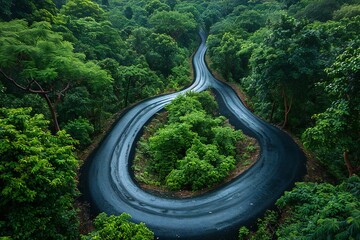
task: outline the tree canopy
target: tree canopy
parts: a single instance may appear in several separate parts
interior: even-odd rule
[[[263,218],[259,220],[258,229],[255,233],[250,231],[245,227],[242,227],[239,232],[239,239],[243,240],[247,239],[251,240],[264,239],[268,240],[273,239],[354,239],[360,238],[359,185],[359,176],[353,176],[342,183],[338,185],[334,185],[326,183],[304,183],[306,182],[297,183],[295,188],[291,191],[287,192],[276,202],[276,206],[280,209],[280,213],[273,211],[268,211]],[[282,216],[283,220],[279,221]]]
[[[113,240],[117,239],[130,240],[154,240],[154,234],[146,227],[144,223],[135,224],[130,221],[131,217],[129,214],[124,213],[118,216],[113,215],[109,216],[104,213],[100,213],[96,218],[94,222],[95,228],[96,230],[85,236],[82,236],[81,240],[90,240],[94,239],[101,240]]]
[[[1,184],[0,191],[0,236],[9,236],[13,239],[77,239],[77,232],[78,224],[77,213],[73,206],[74,200],[78,193],[76,189],[76,182],[75,178],[78,165],[78,161],[75,157],[73,150],[75,141],[63,131],[59,131],[56,135],[52,135],[47,129],[48,122],[39,114],[31,115],[31,109],[12,109],[0,108],[0,180]]]
[[[236,165],[246,155],[244,149],[237,148],[239,142],[244,141],[245,137],[241,131],[233,129],[226,121],[225,117],[219,116],[215,117],[217,105],[213,97],[207,92],[201,93],[189,93],[185,95],[178,96],[172,103],[166,106],[167,114],[167,122],[162,126],[148,139],[142,140],[138,151],[147,156],[148,160],[147,168],[156,178],[161,184],[165,184],[170,190],[177,190],[189,188],[192,190],[198,190],[207,187],[212,187],[213,185],[222,181]],[[141,181],[142,175],[140,174],[136,177]]]
[[[0,30],[2,34],[0,49],[0,54],[3,56],[0,61],[0,72],[7,85],[11,88],[16,88],[26,93],[38,94],[45,99],[51,113],[53,124],[53,128],[56,132],[60,130],[58,119],[57,107],[61,102],[66,91],[79,84],[87,85],[90,91],[106,92],[111,86],[113,79],[103,70],[93,63],[84,61],[84,55],[79,53],[75,53],[71,43],[63,40],[61,35],[51,30],[51,24],[44,22],[37,23],[28,28],[26,21],[18,20],[2,24]]]
[[[182,88],[191,82],[191,64],[189,60],[199,42],[198,31],[203,28],[208,34],[207,61],[214,71],[243,90],[250,108],[261,117],[291,132],[326,170],[339,184],[334,186],[323,183],[301,183],[277,204],[282,211],[270,213],[260,220],[257,234],[243,228],[240,236],[257,239],[294,237],[299,239],[358,238],[358,212],[354,210],[356,195],[352,186],[359,183],[353,175],[359,174],[359,118],[359,45],[360,13],[358,0],[215,0],[211,1],[195,0],[53,0],[0,0],[0,195],[0,236],[15,239],[79,239],[78,219],[74,200],[77,196],[76,184],[78,163],[73,152],[85,150],[125,108],[148,97]],[[178,105],[168,105],[169,121],[151,140],[152,152],[158,159],[157,164],[163,167],[157,172],[164,177],[163,182],[175,190],[182,186],[197,189],[216,182],[238,159],[230,156],[240,135],[226,124],[224,119],[213,115],[214,102],[203,94],[184,104],[180,98]],[[117,238],[123,234],[147,239],[152,236],[143,226],[133,225],[127,215],[112,217],[101,215],[93,235],[89,234],[87,238],[98,238],[101,234],[110,233]],[[286,223],[272,230],[279,220]],[[333,191],[339,192],[339,199],[334,199]],[[175,148],[166,138],[177,144]],[[172,159],[167,163],[160,159]],[[290,221],[293,216],[298,222]],[[333,206],[323,206],[327,202]],[[301,219],[312,220],[305,223]]]

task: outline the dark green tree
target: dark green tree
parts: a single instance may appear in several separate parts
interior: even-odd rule
[[[39,21],[52,21],[54,16],[57,12],[56,6],[54,2],[50,0],[44,0],[40,1],[32,0],[1,0],[0,3],[1,8],[0,11],[0,18],[6,21],[9,21],[13,19],[26,19],[30,22]]]
[[[80,117],[80,118],[70,121],[64,126],[64,130],[69,134],[75,139],[78,140],[79,144],[78,144],[80,149],[83,149],[91,143],[91,137],[94,132],[94,128],[88,120]]]
[[[344,18],[351,18],[360,15],[360,4],[351,4],[353,5],[347,4],[343,4],[341,8],[333,13],[333,19],[338,20]]]
[[[251,232],[246,227],[242,227],[239,232],[239,240],[286,239],[319,239],[323,240],[328,239],[358,239],[360,236],[360,218],[359,203],[360,197],[359,180],[359,176],[353,176],[342,183],[334,186],[328,183],[304,183],[306,182],[297,183],[294,189],[286,193],[276,202],[279,212],[268,211],[263,218],[259,219],[256,232]]]
[[[350,176],[359,171],[360,161],[360,153],[358,147],[360,143],[360,138],[358,133],[360,132],[360,102],[358,97],[360,93],[360,83],[359,79],[360,73],[360,48],[355,46],[349,48],[343,53],[339,55],[334,63],[327,71],[331,78],[331,82],[324,88],[328,94],[329,98],[333,100],[331,106],[322,113],[313,116],[316,121],[315,126],[308,128],[303,135],[303,139],[306,147],[314,151],[322,161],[326,164],[333,174],[340,178],[346,177],[343,170],[345,165]]]
[[[90,94],[93,94],[93,111],[100,104],[110,105],[112,95],[112,78],[107,73],[94,63],[89,62],[85,63],[83,54],[74,53],[72,44],[62,39],[61,35],[52,31],[49,23],[43,22],[37,23],[28,28],[26,21],[18,20],[0,24],[0,28],[1,35],[0,42],[0,71],[1,81],[16,91],[20,90],[26,93],[37,94],[44,98],[50,111],[53,124],[53,128],[56,133],[59,129],[57,106],[61,103],[66,92],[74,86],[81,83],[86,86]],[[99,96],[99,92],[108,93],[109,100],[105,100],[97,101]],[[100,107],[96,113],[99,118],[106,109],[106,108]]]
[[[304,17],[313,21],[317,20],[325,22],[326,21],[332,19],[333,13],[334,11],[339,9],[340,5],[339,1],[333,0],[316,0],[312,1],[301,1],[305,3],[306,3],[306,7],[300,8],[296,14],[297,17],[300,18]]]
[[[124,104],[124,106],[128,106],[128,104],[133,103],[139,100],[158,94],[163,88],[163,84],[161,79],[151,70],[146,66],[139,65],[123,66],[119,66],[118,73],[115,78],[114,86],[117,92],[118,97]]]
[[[80,18],[91,17],[95,19],[102,19],[105,12],[98,4],[90,0],[68,0],[65,5],[63,5],[60,11],[60,13],[66,16],[69,16],[73,18]]]
[[[229,81],[233,81],[240,82],[240,79],[248,74],[249,70],[249,60],[252,52],[253,44],[250,42],[237,37],[236,35],[229,33],[224,33],[219,43],[215,42],[218,41],[217,36],[210,35],[208,40],[210,49],[209,54],[211,57],[212,63],[212,67],[218,69],[224,78]]]
[[[190,13],[182,13],[175,11],[171,11],[167,12],[163,10],[162,12],[158,12],[149,18],[149,22],[157,33],[166,34],[170,36],[180,44],[183,46],[188,46],[196,34],[197,24],[195,21],[194,16]]]
[[[349,179],[345,182],[337,186],[330,185],[325,183],[321,184],[311,183],[298,183],[296,188],[279,199],[276,204],[282,209],[286,207],[291,207],[292,211],[291,217],[279,228],[278,235],[285,237],[291,236],[294,238],[319,239],[356,239],[360,237],[360,219],[359,202],[360,198],[359,194],[360,190],[359,178],[355,176]]]
[[[164,3],[159,0],[150,0],[149,2],[148,0],[145,6],[145,9],[148,13],[149,16],[155,13],[165,11],[170,11],[171,9],[168,5]]]
[[[154,33],[150,35],[150,47],[148,51],[145,56],[150,69],[154,70],[166,77],[170,75],[172,68],[182,63],[185,56],[184,52],[179,47],[176,41],[167,34],[160,34]]]
[[[77,40],[74,45],[75,51],[80,52],[85,54],[88,60],[101,60],[107,58],[112,58],[123,64],[129,64],[132,60],[132,52],[130,52],[130,47],[126,42],[122,40],[120,33],[109,21],[97,21],[93,18],[89,17],[81,18],[82,19],[73,20],[67,25],[69,29],[73,33]]]
[[[251,92],[258,97],[261,108],[267,112],[269,120],[272,121],[274,118],[281,122],[284,128],[287,124],[293,107],[298,107],[296,113],[304,113],[304,109],[297,102],[301,102],[312,97],[312,90],[315,82],[324,75],[320,52],[321,46],[319,35],[316,31],[306,29],[304,22],[300,22],[290,17],[283,16],[282,20],[273,26],[271,34],[264,44],[260,44],[258,48],[254,51],[251,57],[250,62],[252,69],[250,87]],[[280,120],[282,114],[282,120]]]

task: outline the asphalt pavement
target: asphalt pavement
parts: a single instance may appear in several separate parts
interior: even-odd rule
[[[259,217],[268,209],[273,207],[276,200],[287,190],[291,189],[296,181],[301,180],[306,170],[306,158],[301,150],[288,134],[253,115],[243,104],[233,89],[226,84],[215,79],[208,69],[204,60],[204,56],[206,51],[205,36],[201,35],[203,40],[195,55],[193,60],[196,76],[191,86],[176,93],[158,96],[143,101],[125,111],[100,145],[94,152],[81,170],[80,187],[84,200],[90,202],[93,212],[103,212],[118,215],[124,212],[131,214],[133,222],[144,222],[155,234],[160,239],[207,239],[211,240],[232,239],[237,239],[239,227],[243,225],[252,226]],[[140,135],[142,128],[156,113],[160,111],[179,94],[183,94],[187,91],[202,91],[212,87],[215,93],[222,114],[229,118],[231,123],[238,129],[242,129],[245,133],[257,139],[260,145],[261,151],[258,161],[248,170],[232,181],[210,192],[196,197],[181,199],[157,196],[140,188],[133,179],[130,163],[136,141]]]

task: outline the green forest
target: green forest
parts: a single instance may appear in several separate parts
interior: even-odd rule
[[[0,0],[0,239],[154,239],[154,233],[143,223],[135,224],[128,213],[111,217],[102,212],[94,219],[87,219],[87,206],[79,201],[78,172],[86,158],[121,113],[136,103],[150,97],[179,90],[190,84],[193,78],[191,58],[200,42],[199,31],[204,30],[208,35],[206,60],[215,75],[241,92],[246,106],[257,115],[291,134],[308,156],[307,175],[292,190],[285,193],[276,203],[276,207],[257,220],[255,228],[240,227],[238,239],[360,239],[360,96],[360,0],[111,0]],[[218,152],[216,157],[224,160],[213,177],[191,182],[185,182],[186,169],[166,170],[167,184],[174,189],[190,184],[195,189],[202,187],[201,182],[212,183],[234,161]],[[183,122],[205,121],[230,137],[223,148],[234,152],[233,146],[241,134],[222,124],[223,118],[213,116],[206,108],[181,117]],[[175,121],[182,112],[181,107],[167,107],[174,127],[163,130],[163,134],[173,134],[174,129],[184,129],[189,126]],[[186,157],[196,159],[210,146],[199,140],[192,148],[192,155]],[[161,139],[153,138],[151,145],[161,145]],[[162,151],[151,150],[160,160]],[[192,130],[203,131],[192,124]],[[216,142],[216,137],[208,141]]]

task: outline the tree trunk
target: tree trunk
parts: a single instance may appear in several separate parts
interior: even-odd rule
[[[58,133],[56,132],[60,131],[59,123],[58,123],[56,111],[52,103],[51,102],[51,101],[47,94],[43,94],[42,96],[44,97],[47,103],[52,117],[53,125],[55,133]]]
[[[291,109],[293,100],[293,97],[289,98],[291,99],[289,100],[285,93],[285,90],[283,90],[284,107],[284,121],[282,125],[282,129],[283,127],[284,129],[287,124],[288,120],[288,115]]]
[[[273,122],[273,117],[275,109],[276,103],[275,105],[275,101],[273,101],[272,106],[272,107],[269,117],[269,121],[270,123]]]
[[[350,178],[354,173],[354,170],[352,165],[348,158],[348,152],[346,151],[344,151],[344,158],[345,164],[347,168],[349,175]]]
[[[35,94],[38,94],[44,97],[47,103],[52,117],[54,130],[56,134],[56,132],[60,131],[60,129],[57,118],[55,107],[52,103],[48,95],[51,91],[48,91],[44,90],[42,86],[35,80],[29,81],[27,85],[25,86],[20,84],[14,79],[9,76],[1,69],[0,68],[0,73],[9,81],[13,83],[15,86],[24,91]],[[53,104],[57,105],[55,104],[60,101],[61,97],[65,91],[69,88],[70,84],[68,83],[66,87],[63,90],[59,92],[58,97],[55,103]],[[37,88],[32,88],[33,84],[37,86]]]

